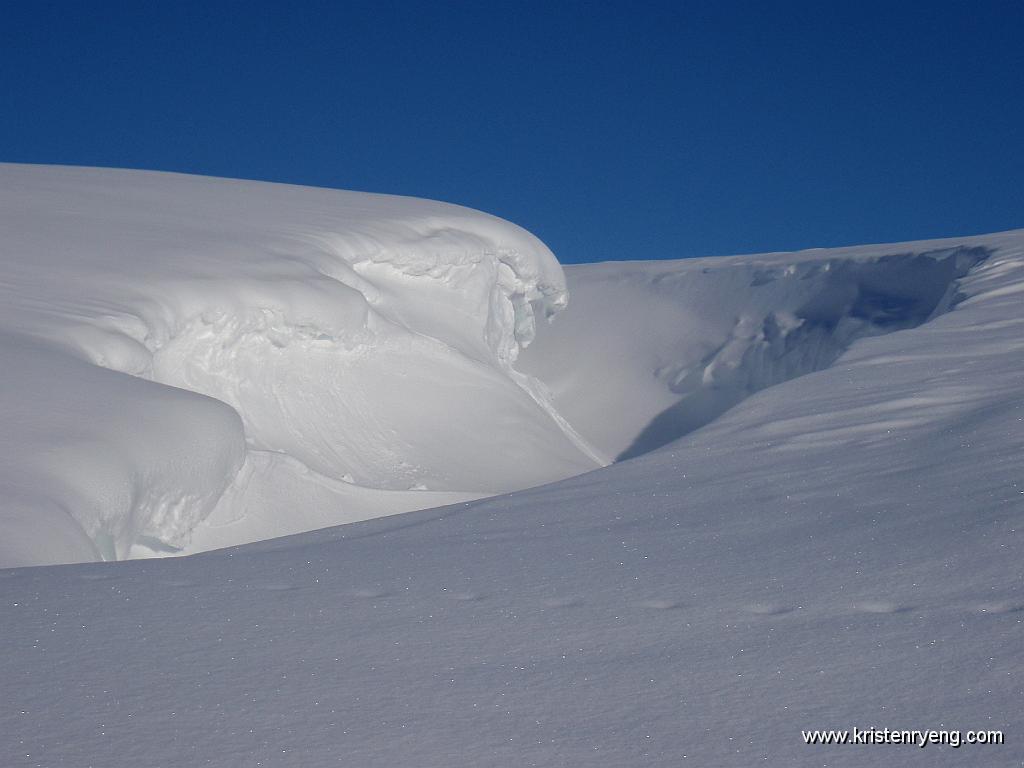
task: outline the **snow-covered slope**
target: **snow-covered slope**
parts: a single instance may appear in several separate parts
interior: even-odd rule
[[[1024,449],[1024,231],[964,240],[750,258],[692,263],[593,266],[573,270],[577,297],[557,324],[594,327],[578,359],[594,373],[575,381],[555,365],[549,348],[532,363],[550,366],[559,399],[575,390],[582,406],[570,412],[580,430],[614,451],[632,444],[652,418],[700,389],[674,390],[659,364],[700,370],[702,387],[724,379],[743,394],[714,420],[632,460],[536,489],[184,558],[0,571],[0,750],[10,765],[463,767],[492,766],[983,766],[1024,765],[1024,583],[1021,566],[1024,494],[1019,468]],[[801,730],[852,728],[1003,731],[1002,746],[805,746]],[[826,263],[833,274],[857,276],[857,296],[884,294],[862,313],[860,299],[827,302],[841,318],[817,331],[823,353],[812,355],[799,328],[815,322],[807,305],[828,285],[789,279]],[[621,377],[665,395],[655,403],[600,409]],[[923,274],[865,284],[864,272],[902,261]],[[630,358],[605,317],[616,312],[639,332]],[[774,314],[799,363],[788,367],[765,320]],[[702,356],[684,324],[661,325],[675,317],[692,317],[709,335]],[[949,278],[983,256],[949,291]],[[623,304],[588,300],[589,289]],[[689,308],[710,294],[705,310]]]
[[[559,410],[605,453],[622,458],[637,456],[700,428],[755,391],[827,367],[857,339],[913,327],[949,310],[958,299],[958,280],[989,255],[988,239],[975,244],[939,242],[678,261],[611,263],[567,267],[573,306],[521,359],[521,366],[547,383]]]
[[[227,527],[233,543],[538,484],[596,467],[601,461],[558,417],[532,380],[511,368],[518,353],[534,336],[537,316],[544,318],[565,305],[561,267],[543,244],[519,227],[481,213],[441,203],[377,195],[135,171],[0,165],[0,353],[4,381],[0,395],[0,564],[11,565],[113,558],[220,541]],[[295,512],[276,503],[286,486]]]
[[[565,304],[560,272],[547,250],[523,231],[480,214],[422,201],[154,174],[0,166],[0,356],[0,553],[7,564],[159,551],[179,543],[198,549],[461,498],[454,504],[186,557],[0,570],[0,764],[7,766],[469,766],[1024,765],[1024,572],[1021,568],[1024,492],[1018,465],[1024,452],[1024,231],[944,241],[682,262],[593,265],[569,270],[570,304],[516,362],[512,359],[534,332],[535,318]],[[850,729],[1002,730],[1002,746],[805,745],[801,730]],[[476,500],[464,498],[595,468],[602,453],[631,459],[537,488]]]

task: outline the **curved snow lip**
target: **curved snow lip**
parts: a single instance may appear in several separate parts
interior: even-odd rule
[[[467,208],[410,198],[151,172],[0,164],[0,220],[5,278],[0,283],[0,341],[7,364],[19,370],[18,381],[4,389],[0,418],[12,426],[0,439],[10,458],[0,470],[0,484],[35,489],[17,512],[19,534],[0,545],[0,563],[53,562],[126,557],[140,541],[156,552],[187,546],[192,530],[210,515],[253,449],[285,454],[329,479],[383,489],[495,493],[542,483],[597,467],[578,437],[556,420],[540,389],[511,368],[520,351],[534,339],[538,321],[566,306],[562,267],[542,242],[518,226]],[[36,423],[21,429],[18,414],[32,414]],[[54,530],[67,526],[85,533],[62,536]],[[31,516],[48,505],[62,514]],[[65,543],[47,551],[47,540]]]
[[[913,328],[953,308],[959,299],[957,281],[990,256],[989,249],[978,246],[884,256],[873,261],[830,261],[756,273],[753,287],[777,280],[817,280],[818,290],[792,311],[772,311],[759,320],[746,316],[739,318],[730,339],[693,366],[668,367],[663,372],[671,391],[680,396],[679,401],[656,416],[615,460],[627,460],[664,446],[708,424],[751,395],[762,389],[830,367],[857,339]]]
[[[522,358],[524,368],[551,385],[555,407],[594,444],[621,462],[660,448],[707,426],[748,397],[764,389],[830,367],[859,339],[914,328],[952,310],[960,299],[959,281],[994,252],[986,244],[906,246],[872,246],[852,249],[649,263],[609,263],[568,268],[575,302],[542,340]],[[583,344],[582,336],[593,334],[603,339],[600,347]],[[572,371],[562,362],[576,349]]]

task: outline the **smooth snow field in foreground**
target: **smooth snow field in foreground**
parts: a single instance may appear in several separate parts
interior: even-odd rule
[[[156,173],[0,164],[0,568],[0,766],[155,766],[757,766],[1024,765],[1024,592],[1020,530],[1024,527],[1024,230],[979,237],[754,256],[560,267],[545,245],[515,225],[463,208],[414,199]],[[800,731],[855,728],[1003,732],[1002,745],[806,745]]]

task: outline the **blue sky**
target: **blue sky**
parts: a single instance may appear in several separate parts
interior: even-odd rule
[[[0,160],[162,169],[431,197],[486,210],[519,223],[542,237],[564,262],[638,258],[670,258],[971,234],[1024,226],[1024,3],[559,2],[144,2],[48,3],[6,3],[0,15]]]

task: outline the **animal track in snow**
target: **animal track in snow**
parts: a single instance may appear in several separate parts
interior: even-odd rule
[[[793,607],[775,603],[756,603],[746,607],[746,611],[755,615],[770,616],[774,616],[786,614],[791,612],[795,609]]]
[[[913,606],[903,605],[898,604],[888,601],[866,601],[855,604],[854,609],[859,612],[874,614],[890,614],[905,613],[913,610]]]
[[[670,610],[682,607],[682,604],[674,600],[659,598],[653,598],[640,601],[638,607],[656,610]]]
[[[478,601],[484,599],[484,595],[470,591],[446,591],[447,596],[452,599],[457,601],[466,602]]]
[[[994,602],[983,603],[976,606],[977,613],[996,615],[1016,613],[1024,611],[1024,606],[1020,603],[1008,601],[998,601]]]
[[[356,589],[350,590],[350,594],[355,597],[363,599],[372,599],[388,597],[393,593],[381,588],[358,588]]]
[[[268,583],[260,583],[252,585],[252,588],[267,591],[278,592],[291,591],[297,589],[295,585],[279,582],[272,582]]]

